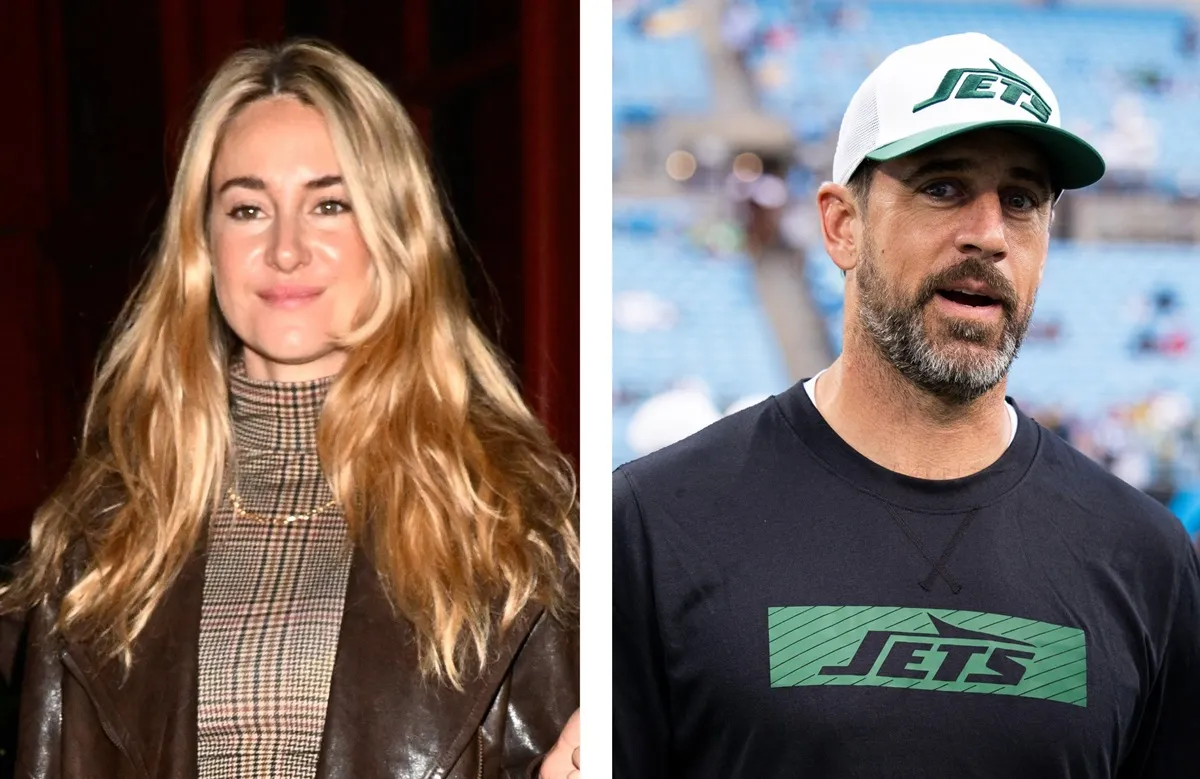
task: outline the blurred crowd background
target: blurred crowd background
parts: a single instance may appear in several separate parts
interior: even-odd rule
[[[1128,482],[1168,504],[1194,536],[1200,532],[1200,110],[1200,1],[1008,0],[614,0],[613,39],[613,448],[614,466],[674,442],[827,366],[840,350],[843,279],[821,244],[814,202],[816,187],[829,177],[840,117],[857,86],[891,50],[940,35],[973,30],[989,34],[1021,55],[1055,88],[1065,126],[1093,142],[1109,163],[1101,183],[1061,199],[1044,280],[1027,340],[1010,374],[1009,393],[1027,413]]]

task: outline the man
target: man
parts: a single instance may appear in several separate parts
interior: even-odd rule
[[[817,195],[826,249],[846,275],[844,350],[831,368],[772,399],[713,425],[687,440],[619,469],[614,476],[614,760],[618,777],[1191,777],[1200,756],[1200,570],[1181,523],[1155,502],[1107,473],[1015,408],[1005,397],[1005,377],[1029,321],[1046,258],[1054,203],[1061,190],[1088,186],[1103,175],[1103,159],[1086,143],[1063,129],[1051,87],[1022,59],[984,35],[964,33],[895,51],[860,87],[843,118],[831,181]]]

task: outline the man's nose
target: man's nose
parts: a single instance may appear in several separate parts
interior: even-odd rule
[[[1007,253],[1006,225],[1003,207],[998,193],[988,192],[976,197],[959,212],[961,224],[957,242],[957,249],[965,255],[977,256],[983,259],[995,261],[1003,260]]]

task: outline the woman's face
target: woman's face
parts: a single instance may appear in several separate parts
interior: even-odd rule
[[[217,302],[227,323],[244,344],[245,366],[250,379],[281,381],[306,381],[338,373],[345,360],[345,352],[335,347],[332,338],[347,333],[372,281],[372,264],[350,204],[327,124],[319,111],[292,98],[272,98],[249,104],[230,122],[219,145],[211,173],[209,229]]]

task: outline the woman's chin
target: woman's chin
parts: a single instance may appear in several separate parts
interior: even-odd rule
[[[327,345],[302,347],[294,344],[272,348],[268,346],[256,348],[247,343],[244,355],[247,373],[251,379],[294,382],[314,380],[338,373],[345,361],[345,353]]]

